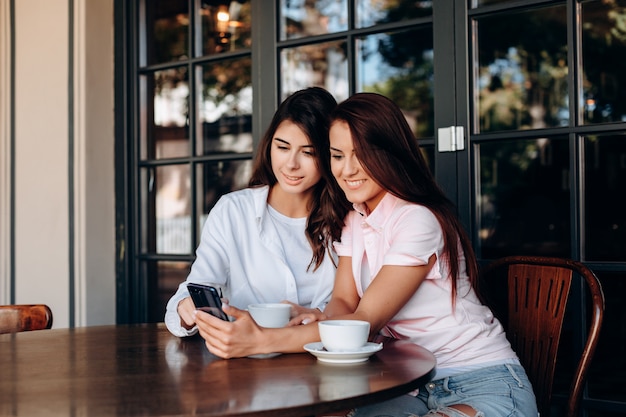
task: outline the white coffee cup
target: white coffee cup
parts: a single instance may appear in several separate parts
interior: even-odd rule
[[[321,341],[325,349],[332,352],[339,351],[357,351],[367,343],[370,330],[370,323],[366,321],[356,320],[326,320],[318,323],[318,325]]]
[[[281,303],[259,303],[255,304],[251,304],[247,307],[249,312],[257,324],[260,326],[268,328],[276,328],[285,327],[288,323],[290,319],[291,306],[289,304]]]

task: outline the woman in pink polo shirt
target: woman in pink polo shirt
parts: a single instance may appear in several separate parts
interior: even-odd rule
[[[353,416],[407,416],[434,415],[454,417],[479,416],[537,416],[536,402],[530,382],[505,336],[502,326],[487,307],[481,303],[474,289],[478,274],[476,261],[470,241],[455,213],[455,208],[437,185],[419,149],[418,144],[399,107],[386,97],[371,93],[359,93],[340,103],[333,113],[330,131],[331,171],[355,209],[347,215],[340,242],[335,243],[339,261],[333,295],[325,313],[330,317],[347,315],[369,321],[373,330],[392,337],[410,340],[429,349],[438,358],[435,378],[416,393],[352,411]]]

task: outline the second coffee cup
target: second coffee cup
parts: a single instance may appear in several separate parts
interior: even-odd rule
[[[281,303],[257,303],[248,305],[248,310],[251,315],[257,324],[260,326],[268,328],[278,328],[286,326],[290,319],[291,306],[289,304]]]

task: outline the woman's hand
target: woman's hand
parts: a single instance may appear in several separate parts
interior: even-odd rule
[[[204,311],[196,310],[195,315],[195,321],[209,351],[215,355],[224,358],[231,358],[248,356],[253,354],[266,353],[271,353],[264,351],[265,341],[263,333],[264,329],[257,325],[256,323],[247,311],[241,310],[226,304],[222,304],[222,308],[226,314],[234,319],[234,321],[226,321],[219,319]]]
[[[287,301],[282,302],[291,305],[291,318],[287,326],[292,326],[312,323],[312,322],[325,320],[327,316],[317,308],[309,308],[303,307],[297,304]]]

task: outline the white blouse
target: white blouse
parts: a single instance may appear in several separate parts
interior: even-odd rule
[[[186,280],[180,284],[177,291],[168,302],[164,321],[171,333],[177,336],[188,336],[197,332],[196,328],[188,330],[181,326],[177,308],[180,301],[189,295],[185,284],[192,282],[212,285],[221,289],[231,305],[244,310],[251,303],[290,301],[306,307],[324,309],[331,296],[335,274],[335,267],[328,253],[320,267],[314,272],[297,271],[305,273],[313,283],[308,286],[305,295],[299,293],[299,285],[288,257],[296,256],[290,247],[283,247],[283,241],[267,210],[268,186],[238,190],[222,196],[210,212],[203,227],[201,241],[196,253],[196,259]],[[291,229],[293,233],[304,237],[304,227]],[[312,254],[312,250],[306,256],[306,265],[310,262]],[[286,243],[292,239],[283,239]],[[308,300],[303,303],[301,298]]]

